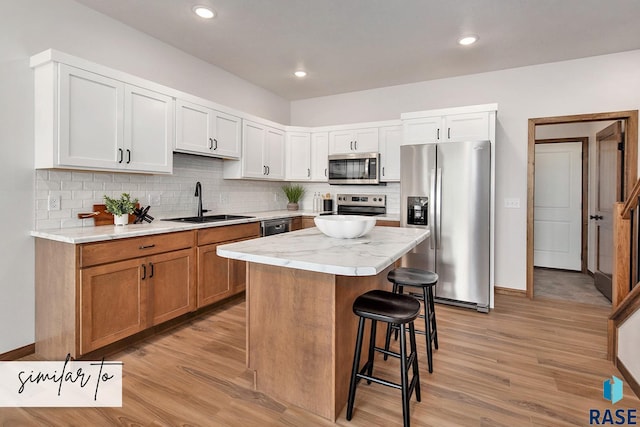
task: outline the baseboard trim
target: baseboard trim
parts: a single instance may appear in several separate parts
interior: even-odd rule
[[[630,387],[638,398],[640,398],[640,385],[635,379],[628,369],[625,366],[619,358],[616,358],[616,362],[615,365],[622,375],[625,381]]]
[[[495,294],[506,295],[522,297],[526,297],[526,290],[515,289],[496,286],[494,286],[494,290]]]
[[[35,353],[35,343],[33,343],[28,345],[9,351],[0,355],[0,361],[11,361],[19,359]]]

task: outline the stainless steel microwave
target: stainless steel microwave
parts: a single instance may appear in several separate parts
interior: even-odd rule
[[[354,153],[329,155],[328,160],[329,172],[328,180],[329,184],[379,184],[380,168],[379,153]]]

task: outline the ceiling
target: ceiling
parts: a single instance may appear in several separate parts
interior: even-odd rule
[[[219,0],[75,0],[85,5],[268,90],[286,99],[293,100],[537,64],[640,49],[640,1],[636,0]],[[207,21],[195,16],[191,9],[198,4],[208,5],[216,11],[218,17]],[[464,47],[457,44],[458,37],[470,33],[480,36],[476,44]],[[305,79],[295,78],[292,73],[300,67],[309,73]]]

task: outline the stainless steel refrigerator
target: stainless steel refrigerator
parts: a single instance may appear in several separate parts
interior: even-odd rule
[[[491,187],[491,145],[489,141],[467,141],[401,146],[401,225],[405,227],[430,227],[431,236],[403,258],[403,265],[435,271],[440,277],[435,289],[436,301],[473,308],[488,313],[490,303]]]

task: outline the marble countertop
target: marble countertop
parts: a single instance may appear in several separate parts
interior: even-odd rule
[[[328,237],[315,228],[305,229],[283,234],[222,245],[217,248],[217,254],[223,257],[271,265],[346,276],[365,276],[376,275],[424,240],[431,234],[428,228],[404,228],[375,226],[371,232],[362,237],[354,239],[339,239]]]
[[[300,211],[277,210],[275,211],[233,213],[233,214],[250,216],[254,218],[248,218],[208,223],[185,223],[156,219],[152,223],[132,224],[117,227],[113,225],[37,230],[31,231],[30,236],[67,243],[78,244],[150,235],[206,228],[254,222],[278,218],[309,216],[318,216],[318,212],[299,210]],[[388,214],[388,215],[375,217],[380,220],[399,221],[399,215]]]

